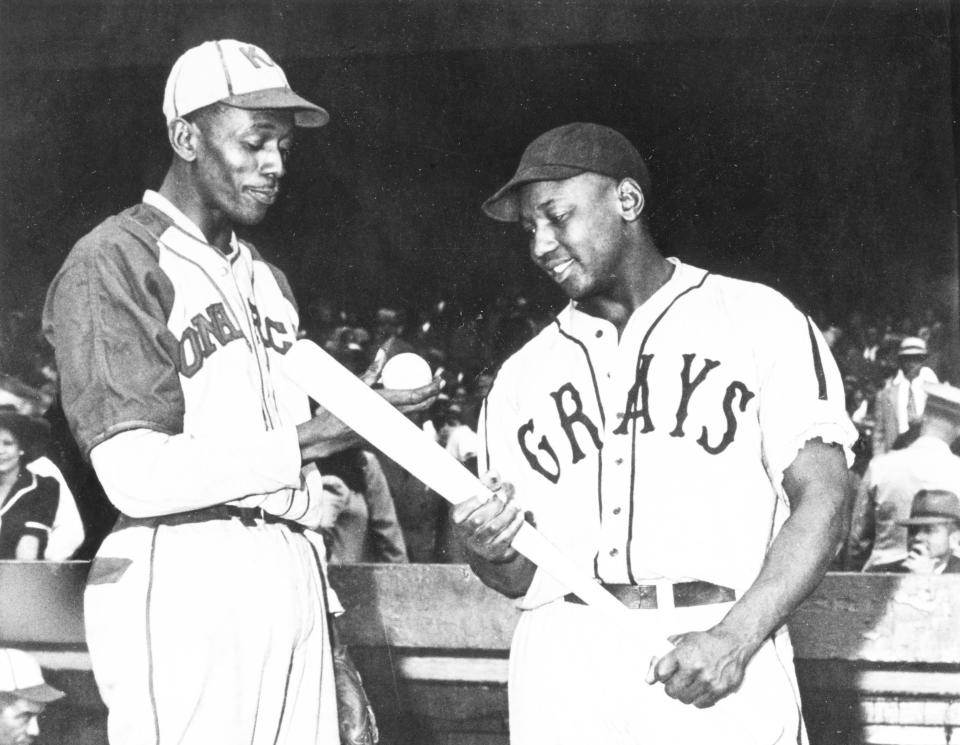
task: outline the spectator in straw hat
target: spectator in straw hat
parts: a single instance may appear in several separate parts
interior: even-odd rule
[[[960,558],[954,554],[960,547],[960,499],[952,492],[941,490],[921,490],[914,496],[909,519],[898,521],[898,525],[907,527],[909,550],[906,558],[900,561],[873,567],[870,571],[877,572],[928,574],[960,573]]]
[[[0,745],[30,745],[39,734],[38,716],[45,710],[47,704],[63,698],[65,694],[45,682],[39,664],[28,653],[15,649],[0,649]]]
[[[919,337],[904,337],[898,349],[898,371],[877,394],[876,405],[876,422],[873,435],[873,454],[877,455],[907,444],[918,431],[926,399],[924,384],[939,382],[936,373],[925,364],[928,354],[927,342]]]

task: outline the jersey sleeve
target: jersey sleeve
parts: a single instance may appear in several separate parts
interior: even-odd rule
[[[91,452],[91,460],[105,492],[113,504],[123,513],[132,517],[151,517],[188,511],[234,500],[251,495],[267,495],[283,491],[281,503],[286,505],[288,491],[305,485],[307,490],[317,490],[301,467],[295,427],[282,427],[252,435],[241,432],[228,432],[216,437],[197,437],[184,433],[172,436],[148,429],[126,430],[97,445]],[[301,509],[302,514],[279,515],[309,526],[319,517]]]
[[[44,333],[53,346],[60,375],[63,406],[75,437],[86,458],[94,446],[120,431],[144,427],[173,435],[183,430],[184,401],[177,371],[179,345],[166,326],[167,311],[172,303],[173,287],[156,263],[154,250],[147,238],[121,225],[122,218],[113,218],[78,243],[49,288],[44,313]]]
[[[844,449],[849,467],[853,461],[852,446],[858,437],[846,411],[842,379],[829,347],[812,321],[783,300],[782,304],[776,304],[765,318],[767,328],[760,332],[756,350],[761,387],[760,392],[759,418],[763,441],[763,457],[772,482],[779,488],[784,473],[808,440],[819,438],[825,443],[841,445]]]

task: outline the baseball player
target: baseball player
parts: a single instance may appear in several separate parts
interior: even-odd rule
[[[648,170],[633,145],[619,133],[595,124],[574,123],[549,131],[528,146],[512,179],[483,204],[487,214],[501,221],[518,221],[528,234],[531,258],[571,299],[551,324],[503,364],[481,415],[481,468],[493,468],[505,483],[499,500],[472,499],[457,506],[451,517],[477,574],[490,586],[519,600],[523,611],[512,645],[509,684],[511,742],[517,745],[540,743],[796,743],[805,738],[785,619],[819,581],[843,536],[848,468],[855,433],[845,413],[842,382],[829,351],[812,321],[770,288],[713,274],[657,252],[644,211],[651,194]],[[631,609],[624,620],[586,605],[508,546],[527,514],[548,538]]]
[[[320,536],[307,528],[318,523],[322,487],[313,460],[359,442],[357,436],[324,411],[311,418],[308,399],[280,374],[281,358],[296,340],[298,313],[286,279],[233,231],[260,222],[277,198],[297,126],[319,127],[328,121],[327,111],[292,92],[282,70],[263,49],[233,39],[194,46],[179,58],[168,77],[163,107],[173,162],[159,190],[146,192],[141,203],[105,221],[77,243],[49,289],[43,322],[61,373],[63,405],[73,432],[121,516],[92,563],[85,599],[87,639],[99,688],[108,708],[111,743],[252,744],[336,742],[338,737]],[[429,407],[439,390],[435,383],[409,392],[385,391],[383,396],[403,410]]]

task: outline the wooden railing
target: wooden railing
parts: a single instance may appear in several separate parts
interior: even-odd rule
[[[862,743],[897,745],[960,742],[960,579],[948,576],[829,574],[790,622],[809,731],[814,745]],[[348,610],[338,624],[359,665],[382,724],[384,743],[505,744],[508,731],[505,688],[508,647],[518,612],[511,601],[482,586],[464,565],[361,565],[331,569],[331,581]],[[55,682],[67,688],[70,695],[65,722],[53,721],[46,734],[50,743],[58,725],[66,733],[79,722],[91,729],[102,727],[103,709],[96,695],[83,642],[82,589],[87,566],[82,563],[0,563],[0,644],[32,649]]]

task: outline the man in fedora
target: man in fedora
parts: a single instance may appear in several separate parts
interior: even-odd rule
[[[901,341],[898,351],[898,371],[877,394],[875,418],[876,422],[873,434],[873,454],[877,455],[909,444],[911,436],[918,432],[926,401],[925,384],[939,382],[936,373],[924,364],[928,355],[927,342],[921,337],[906,337]]]
[[[900,561],[871,567],[870,572],[929,574],[960,573],[960,558],[955,553],[960,545],[960,500],[953,492],[936,489],[919,491],[915,496],[908,519],[898,521],[898,525],[907,527],[909,551],[906,558]]]
[[[15,649],[0,649],[0,745],[31,745],[39,734],[38,716],[43,712],[48,704],[63,698],[65,694],[45,682],[39,664],[28,653]]]
[[[851,524],[846,547],[846,568],[851,571],[873,571],[878,565],[887,565],[904,559],[908,549],[907,533],[900,522],[908,516],[914,496],[923,489],[937,488],[960,492],[960,460],[949,447],[960,435],[960,389],[946,384],[933,384],[925,387],[925,409],[918,436],[909,446],[873,457],[858,487],[852,510]]]

